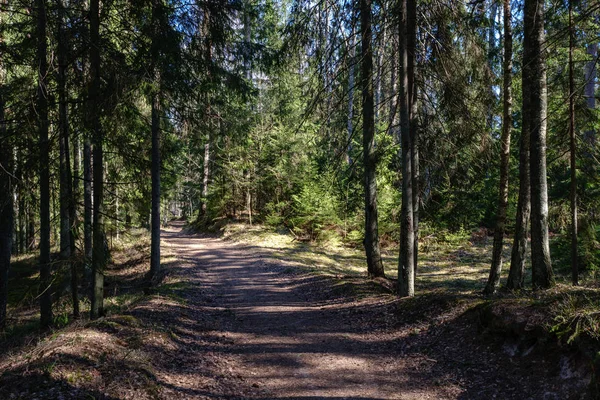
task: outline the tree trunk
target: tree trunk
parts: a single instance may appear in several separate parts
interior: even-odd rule
[[[579,278],[578,267],[577,212],[577,187],[576,164],[576,144],[575,121],[575,90],[573,64],[574,36],[574,27],[572,15],[573,0],[569,0],[569,26],[570,30],[569,45],[569,122],[570,144],[570,175],[571,179],[570,186],[571,229],[571,258],[572,284],[576,286]]]
[[[531,187],[531,230],[532,264],[532,281],[534,289],[548,288],[554,284],[554,280],[550,256],[548,230],[548,206],[546,164],[546,131],[547,97],[546,72],[544,57],[544,0],[525,0],[524,28],[525,34],[524,47],[529,47],[529,51],[524,51],[523,68],[530,68],[531,85],[529,91],[522,94],[530,96],[530,109],[528,114],[524,114],[524,118],[531,119],[530,130],[530,165]]]
[[[401,297],[414,296],[414,241],[413,196],[412,161],[410,111],[409,78],[408,35],[408,0],[400,0],[399,31],[399,88],[400,125],[401,145],[402,185],[401,231],[400,254],[398,276],[398,292]]]
[[[50,242],[50,191],[49,150],[49,134],[47,77],[48,67],[47,62],[46,13],[46,0],[36,0],[37,16],[37,51],[38,73],[37,104],[38,125],[39,131],[40,171],[40,281],[39,295],[41,315],[40,316],[40,323],[42,327],[49,327],[52,323],[51,275]]]
[[[152,107],[151,115],[152,147],[152,164],[151,168],[152,182],[151,239],[151,253],[150,276],[151,280],[156,278],[160,270],[160,182],[160,169],[161,165],[160,154],[160,66],[157,66],[159,55],[159,19],[158,1],[153,0],[153,15],[152,61],[154,65],[151,72],[154,86],[151,99]]]
[[[352,164],[351,152],[352,150],[353,122],[355,78],[355,67],[356,59],[355,55],[356,51],[355,34],[354,25],[352,25],[349,40],[349,49],[348,66],[349,70],[348,81],[348,104],[347,127],[347,139],[346,160],[348,165]],[[353,20],[351,24],[355,24]]]
[[[74,239],[72,228],[74,222],[71,218],[74,206],[72,188],[72,181],[70,159],[68,113],[67,91],[66,82],[67,62],[66,33],[64,28],[65,20],[65,13],[63,1],[58,1],[58,30],[56,39],[58,47],[58,75],[57,79],[59,102],[59,141],[60,177],[59,181],[60,191],[60,258],[64,269],[70,271],[71,279],[71,289],[73,308],[73,314],[75,318],[79,317],[78,285],[76,264],[72,260]]]
[[[522,74],[522,124],[519,155],[519,191],[514,239],[511,256],[511,264],[506,287],[512,290],[523,289],[525,264],[525,259],[528,243],[528,233],[531,208],[530,156],[530,130],[531,122],[530,118],[531,108],[531,99],[528,94],[531,90],[532,71],[530,66],[524,63]],[[528,54],[530,51],[529,47],[525,47],[523,58],[532,57]]]
[[[104,221],[104,190],[103,145],[104,135],[99,114],[100,106],[100,87],[101,83],[100,68],[101,59],[100,54],[99,13],[99,0],[90,0],[90,7],[90,76],[90,112],[92,113],[91,124],[93,139],[93,236],[92,259],[92,294],[90,316],[93,319],[104,315],[103,305],[104,295],[104,270],[106,263]]]
[[[13,208],[12,185],[11,177],[9,174],[12,157],[10,144],[8,142],[7,130],[4,111],[5,107],[5,101],[3,97],[3,87],[5,74],[1,59],[0,61],[0,333],[6,326],[6,315],[8,288],[8,273],[10,265],[12,241],[13,221]],[[3,16],[0,13],[0,24]],[[3,41],[0,36],[0,43]]]
[[[585,68],[585,79],[584,96],[586,100],[586,105],[589,110],[594,110],[596,107],[595,86],[596,80],[596,65],[598,52],[597,43],[592,43],[587,46],[587,54],[591,56],[590,61],[587,62]],[[585,140],[589,145],[594,146],[596,141],[594,128],[591,128],[585,132]]]
[[[414,275],[418,267],[419,216],[419,205],[420,201],[419,182],[419,152],[417,106],[417,88],[415,75],[416,67],[416,43],[417,25],[416,0],[407,0],[407,60],[408,88],[409,114],[410,144],[411,158],[413,226],[413,259]]]
[[[381,277],[385,276],[381,255],[378,233],[377,186],[376,179],[376,157],[374,147],[374,135],[375,131],[374,120],[373,75],[372,35],[371,20],[371,0],[360,0],[361,11],[362,46],[362,61],[361,70],[363,106],[363,143],[364,165],[365,211],[365,237],[364,242],[368,268],[368,276],[373,277]]]
[[[484,290],[484,294],[493,294],[499,286],[503,260],[502,259],[503,242],[506,223],[509,184],[508,179],[509,171],[510,149],[510,145],[512,125],[512,95],[511,91],[512,81],[512,38],[511,15],[510,0],[503,0],[504,16],[504,49],[503,72],[503,117],[501,143],[500,178],[498,206],[496,224],[494,234],[492,261],[489,278],[486,286]]]

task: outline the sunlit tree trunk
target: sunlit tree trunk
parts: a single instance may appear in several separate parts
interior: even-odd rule
[[[532,263],[532,281],[534,289],[547,288],[554,284],[554,280],[550,256],[548,229],[548,205],[546,163],[546,132],[547,98],[546,68],[544,58],[545,45],[544,32],[544,0],[525,0],[524,27],[525,35],[524,46],[530,49],[524,52],[523,68],[531,68],[531,84],[528,93],[524,91],[524,95],[530,95],[530,106],[529,113],[523,113],[524,117],[531,119],[530,130],[530,163],[531,185],[531,241]]]
[[[412,189],[413,234],[413,267],[416,275],[418,264],[419,219],[420,192],[419,189],[419,148],[418,121],[417,114],[418,110],[417,105],[416,66],[416,43],[417,23],[416,0],[407,0],[407,60],[409,114],[410,144],[411,157]]]
[[[412,158],[411,137],[409,81],[408,32],[408,0],[401,0],[399,5],[400,9],[399,20],[399,87],[400,132],[401,140],[402,187],[401,228],[400,254],[398,276],[398,292],[401,297],[414,296],[414,250],[413,189]]]
[[[360,5],[362,38],[361,36],[362,58],[361,72],[363,107],[363,143],[364,165],[365,213],[365,237],[364,242],[368,268],[369,277],[380,277],[385,275],[381,256],[378,232],[377,187],[376,178],[376,158],[374,146],[375,123],[374,118],[372,37],[371,18],[371,0],[361,0]]]
[[[509,184],[508,179],[509,172],[510,146],[512,123],[512,44],[511,10],[510,0],[503,0],[504,18],[504,49],[503,72],[503,115],[501,141],[500,168],[500,179],[498,204],[496,224],[494,234],[492,261],[488,281],[484,291],[487,294],[493,294],[499,286],[503,260],[502,259],[503,242],[506,223]]]

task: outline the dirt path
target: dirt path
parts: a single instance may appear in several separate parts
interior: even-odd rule
[[[235,366],[234,374],[263,393],[261,398],[330,399],[425,399],[455,398],[458,391],[451,387],[431,387],[426,380],[413,378],[424,364],[432,364],[434,360],[407,358],[399,362],[396,354],[390,353],[390,337],[381,333],[368,333],[369,326],[361,326],[360,311],[350,299],[347,303],[334,299],[324,299],[321,278],[282,273],[285,268],[281,263],[268,259],[256,250],[218,239],[184,235],[175,230],[164,233],[164,240],[169,249],[190,264],[185,272],[190,283],[202,292],[199,302],[210,300],[213,310],[221,314],[223,340],[229,345],[223,350],[224,356],[231,357]],[[206,304],[197,304],[204,309]]]
[[[283,261],[272,259],[259,249],[217,239],[185,235],[176,229],[164,233],[164,242],[186,265],[180,272],[191,285],[185,292],[192,309],[205,316],[212,315],[217,328],[211,333],[217,336],[219,345],[210,349],[217,358],[225,360],[231,392],[225,395],[204,389],[186,392],[191,397],[283,399],[488,399],[492,398],[517,399],[551,399],[568,398],[571,383],[559,380],[556,360],[548,360],[530,349],[526,357],[520,357],[517,343],[498,342],[494,337],[480,338],[472,321],[451,322],[457,315],[444,314],[443,306],[428,320],[420,315],[397,316],[398,302],[393,296],[375,296],[359,300],[346,295],[338,296],[332,288],[333,281],[315,276],[293,274]],[[199,351],[192,357],[204,357]]]

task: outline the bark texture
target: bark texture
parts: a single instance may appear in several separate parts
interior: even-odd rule
[[[380,277],[385,276],[381,256],[378,231],[377,185],[376,180],[376,156],[374,146],[375,123],[374,119],[373,66],[371,14],[372,6],[371,0],[360,0],[362,38],[362,60],[361,71],[363,107],[363,146],[364,168],[365,210],[365,237],[364,241],[369,277]]]
[[[548,229],[548,205],[546,163],[546,134],[547,94],[546,73],[544,55],[544,0],[525,0],[524,29],[525,34],[524,44],[525,50],[523,63],[525,68],[531,69],[529,75],[531,82],[528,93],[524,91],[523,96],[530,95],[530,108],[528,113],[523,112],[524,118],[530,119],[530,164],[531,186],[531,241],[532,263],[532,281],[534,289],[547,288],[554,284],[554,280],[550,256]]]
[[[399,269],[398,274],[398,292],[401,297],[414,296],[414,240],[413,199],[412,146],[410,116],[409,73],[408,42],[408,0],[400,0],[399,31],[399,97],[401,149],[402,179],[401,233]]]

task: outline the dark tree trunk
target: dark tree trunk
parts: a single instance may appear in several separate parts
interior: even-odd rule
[[[73,308],[73,314],[75,318],[79,317],[78,285],[76,264],[72,260],[73,245],[74,243],[72,227],[73,222],[72,218],[74,205],[73,200],[69,140],[68,109],[66,80],[67,62],[66,33],[64,28],[65,20],[64,4],[59,0],[58,5],[58,30],[56,39],[58,44],[58,78],[57,76],[59,103],[59,141],[60,177],[59,181],[60,191],[60,257],[63,267],[69,270],[71,275],[71,289]]]
[[[511,256],[511,264],[506,287],[511,290],[522,289],[523,285],[525,265],[525,259],[528,243],[528,233],[531,208],[530,156],[530,138],[531,122],[530,118],[531,108],[531,97],[528,95],[531,90],[532,70],[530,65],[524,63],[522,74],[522,124],[519,155],[519,191],[514,239]],[[530,58],[530,47],[525,47],[523,57],[525,59]]]
[[[531,119],[530,130],[530,165],[531,187],[531,241],[532,263],[532,281],[534,289],[548,288],[554,284],[554,280],[550,257],[548,227],[548,206],[546,164],[546,132],[547,98],[546,72],[544,57],[544,0],[525,0],[524,29],[525,33],[524,46],[529,47],[529,51],[524,52],[523,66],[531,69],[530,75],[531,79],[530,91],[523,93],[530,96],[530,112],[523,117]]]
[[[414,260],[413,264],[416,275],[418,265],[419,216],[419,205],[420,201],[419,182],[419,151],[418,147],[417,88],[415,75],[416,67],[416,41],[417,25],[416,0],[407,0],[407,56],[408,66],[407,70],[408,76],[408,88],[410,135],[410,140],[412,184],[413,231],[413,240],[414,238],[413,253]]]
[[[100,54],[99,13],[99,0],[90,0],[90,29],[90,100],[91,124],[93,139],[93,230],[92,265],[92,294],[90,314],[91,319],[104,315],[103,303],[104,297],[104,272],[107,256],[105,252],[104,211],[104,196],[103,144],[104,136],[99,114],[100,106],[100,87],[101,83],[100,68],[101,59]]]
[[[47,62],[46,13],[46,0],[36,0],[37,16],[37,51],[38,73],[37,108],[39,134],[40,168],[40,281],[39,295],[41,315],[40,322],[42,327],[49,327],[52,323],[51,274],[50,243],[50,182],[49,159],[49,136],[47,75],[48,67]]]
[[[408,0],[400,0],[399,45],[399,96],[400,118],[401,152],[402,176],[401,236],[398,278],[398,292],[401,297],[414,296],[414,251],[413,188],[412,170],[413,164],[412,160],[410,110],[409,77],[408,37]]]
[[[575,109],[574,102],[575,90],[573,64],[574,36],[574,26],[572,16],[572,12],[573,0],[569,0],[569,26],[570,30],[569,45],[569,121],[570,143],[570,175],[571,179],[570,186],[571,229],[571,259],[572,281],[572,285],[578,285],[579,274],[578,269],[577,210],[577,187],[576,164],[576,144],[575,121]]]
[[[484,291],[485,294],[493,294],[499,286],[503,260],[502,259],[503,242],[506,223],[509,184],[508,179],[509,171],[510,149],[510,145],[512,125],[512,53],[512,38],[511,15],[510,0],[503,0],[504,16],[504,49],[503,72],[503,117],[501,141],[500,178],[498,206],[496,224],[494,234],[492,261],[489,278]]]
[[[374,135],[375,131],[374,118],[373,77],[372,33],[371,22],[371,0],[360,0],[361,11],[362,46],[362,65],[361,71],[363,106],[363,143],[364,165],[365,213],[365,237],[364,241],[369,277],[381,277],[385,276],[381,255],[378,233],[377,186],[376,179],[376,158],[374,146]]]
[[[5,101],[0,90],[0,332],[6,327],[6,316],[8,285],[8,273],[10,265],[13,227],[13,212],[12,179],[8,172],[11,170],[12,156],[11,147],[8,141],[4,110],[5,106]],[[0,88],[1,90],[4,83],[2,80],[4,76],[3,67],[0,59]]]
[[[352,27],[349,36],[349,49],[348,66],[349,70],[348,81],[348,104],[347,127],[347,137],[346,160],[348,165],[352,165],[352,160],[351,156],[352,148],[353,124],[355,78],[356,48],[355,37],[354,22],[352,20]]]
[[[152,146],[152,164],[151,168],[152,184],[151,236],[151,249],[150,278],[155,279],[158,275],[160,271],[160,180],[161,159],[160,161],[160,67],[156,65],[159,61],[159,17],[158,2],[153,0],[153,27],[152,50],[153,63],[152,76],[154,87],[151,100],[152,106],[151,116]]]

